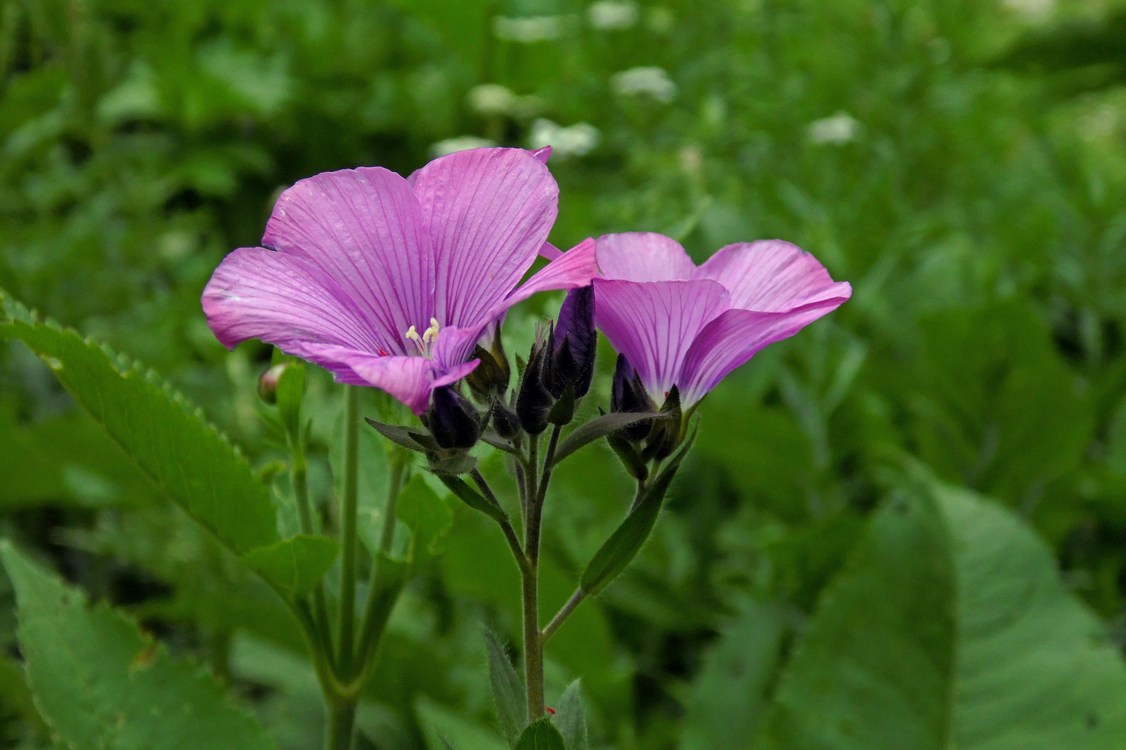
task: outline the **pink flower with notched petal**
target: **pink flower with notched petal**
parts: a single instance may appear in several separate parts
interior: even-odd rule
[[[639,376],[651,399],[659,405],[674,385],[678,388],[683,409],[691,408],[726,375],[768,345],[788,337],[840,306],[852,295],[848,282],[834,282],[814,256],[787,242],[772,240],[727,245],[698,268],[678,242],[653,232],[605,235],[595,241],[602,275],[594,280],[596,324]]]
[[[380,388],[421,415],[433,389],[460,380],[478,364],[468,358],[479,338],[509,307],[539,291],[587,285],[597,270],[592,239],[560,255],[520,286],[520,282],[544,245],[557,213],[558,189],[545,164],[549,150],[486,148],[460,152],[436,159],[407,178],[379,167],[336,171],[301,180],[282,193],[268,222],[261,247],[236,249],[223,260],[203,291],[202,305],[213,333],[227,348],[254,337],[332,371],[339,382]]]

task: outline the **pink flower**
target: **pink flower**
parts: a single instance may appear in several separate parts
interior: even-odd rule
[[[729,373],[766,346],[790,336],[835,309],[852,296],[848,282],[834,282],[815,257],[788,242],[773,240],[727,245],[698,268],[679,243],[661,234],[645,233],[605,235],[596,241],[601,277],[594,280],[596,324],[637,373],[650,398],[659,405],[674,385],[678,388],[683,409],[689,409]]]
[[[425,411],[432,389],[460,380],[478,364],[468,358],[479,338],[509,307],[539,291],[586,285],[596,271],[593,241],[589,240],[556,258],[521,286],[520,282],[546,240],[557,213],[558,189],[545,164],[548,152],[498,148],[464,151],[436,159],[406,179],[379,166],[325,173],[300,181],[282,193],[268,222],[261,247],[237,248],[222,261],[203,291],[202,305],[213,333],[227,348],[254,337],[332,371],[339,382],[381,388],[419,414]]]

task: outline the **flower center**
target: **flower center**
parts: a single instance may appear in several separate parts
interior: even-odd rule
[[[430,357],[432,345],[436,342],[439,334],[440,327],[438,321],[433,316],[430,320],[430,326],[420,335],[414,325],[411,325],[405,334],[405,338],[413,342],[421,355],[425,357]]]

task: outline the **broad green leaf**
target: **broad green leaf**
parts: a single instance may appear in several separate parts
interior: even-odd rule
[[[563,739],[566,750],[588,750],[589,744],[587,728],[583,706],[581,681],[577,679],[568,685],[561,698],[554,718],[557,728]]]
[[[515,746],[515,750],[567,750],[562,736],[552,723],[549,718],[543,718],[532,723],[524,730]]]
[[[595,595],[617,577],[639,552],[653,529],[669,487],[683,458],[691,447],[694,437],[693,433],[679,451],[662,470],[647,489],[636,506],[599,549],[585,569],[580,580],[580,586],[587,595]]]
[[[792,656],[757,748],[761,750],[1060,750],[1115,750],[1126,735],[1126,670],[1103,625],[1061,584],[1050,550],[1009,511],[966,492],[930,483],[907,498],[893,500],[877,514],[849,566],[823,595],[820,609]]]
[[[737,613],[721,630],[721,635],[707,653],[703,667],[695,679],[688,699],[681,737],[680,750],[706,750],[744,746],[748,737],[754,736],[767,706],[766,702],[788,630],[786,626],[786,613],[782,607],[745,597],[737,605]]]
[[[238,554],[276,542],[275,512],[265,485],[256,478],[245,460],[182,396],[175,393],[153,373],[119,357],[109,350],[52,323],[34,322],[30,313],[0,290],[0,301],[10,321],[0,325],[0,336],[19,339],[44,360],[68,392],[106,431],[161,490]]]
[[[501,730],[510,744],[514,745],[527,725],[527,713],[524,687],[521,680],[509,659],[504,648],[490,631],[486,631],[485,636],[488,654],[490,678],[495,707]]]
[[[400,494],[396,508],[397,517],[411,530],[410,553],[412,566],[416,566],[440,553],[442,540],[452,527],[453,519],[452,511],[444,498],[437,495],[427,484],[421,475],[414,475]]]
[[[268,546],[256,548],[241,558],[248,566],[274,585],[287,598],[292,600],[309,593],[330,569],[337,555],[339,546],[337,542],[326,537],[301,535],[278,541]]]
[[[104,605],[89,608],[83,594],[31,562],[7,542],[0,545],[0,556],[17,593],[20,642],[33,692],[43,717],[67,747],[150,750],[165,747],[251,750],[276,746],[246,711],[237,708],[216,681],[195,664],[170,657],[159,643],[145,637],[133,621]]]

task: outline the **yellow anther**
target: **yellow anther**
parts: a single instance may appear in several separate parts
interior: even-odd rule
[[[422,341],[426,346],[437,340],[439,330],[439,325],[436,319],[432,317],[430,320],[430,327],[425,330],[422,336]]]

